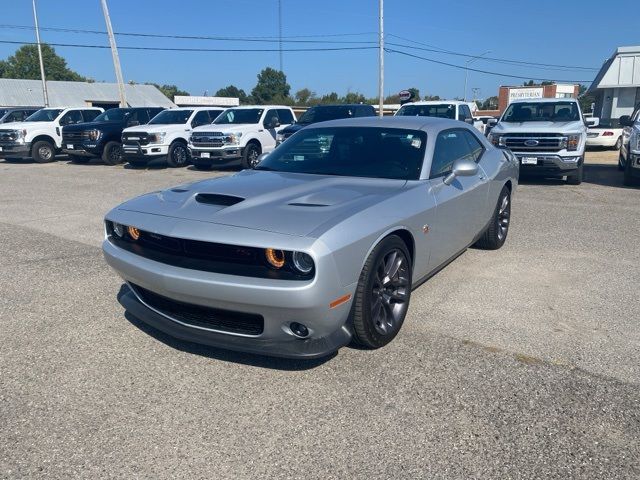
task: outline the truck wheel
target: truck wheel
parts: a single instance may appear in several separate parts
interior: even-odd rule
[[[92,159],[89,157],[81,156],[77,155],[69,154],[69,158],[72,163],[79,164],[84,164],[88,163]]]
[[[351,313],[351,320],[354,332],[354,342],[367,348],[374,349],[382,347],[392,341],[398,333],[404,321],[409,305],[411,293],[411,281],[412,267],[409,253],[403,240],[397,236],[391,235],[383,240],[376,246],[367,259],[361,273],[353,302]]]
[[[474,247],[490,250],[497,250],[503,246],[507,238],[510,222],[511,203],[510,198],[510,191],[505,185],[501,192],[489,225],[479,240],[475,243]]]
[[[624,171],[625,169],[622,153],[620,151],[618,161],[618,170],[620,171]]]
[[[632,174],[632,168],[631,164],[632,162],[628,155],[628,157],[624,167],[624,175],[623,182],[625,186],[635,186],[638,182],[638,180],[633,177]]]
[[[584,165],[580,165],[576,171],[570,175],[567,176],[567,184],[572,185],[579,185],[582,183],[583,177],[583,169]]]
[[[38,141],[33,144],[32,150],[32,156],[34,160],[39,163],[48,163],[54,160],[55,156],[55,148],[50,142],[46,141]]]
[[[173,168],[186,166],[189,161],[189,153],[187,147],[183,143],[179,142],[175,142],[170,145],[168,152],[167,158],[167,162],[168,166]]]
[[[103,162],[108,165],[117,165],[123,163],[123,150],[121,145],[119,142],[111,141],[105,145],[103,152],[102,157]]]
[[[242,160],[242,167],[246,169],[253,169],[258,163],[258,159],[261,154],[261,146],[256,142],[251,142],[247,144],[244,150]]]

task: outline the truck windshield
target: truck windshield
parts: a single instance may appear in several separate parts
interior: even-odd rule
[[[265,157],[255,169],[259,170],[324,175],[411,180],[419,179],[424,157],[427,137],[424,131],[394,128],[356,127],[310,128],[302,130]]]
[[[259,109],[229,109],[220,114],[213,123],[216,124],[254,124],[259,123],[261,117],[264,109]]]
[[[94,119],[95,122],[108,122],[123,121],[124,119],[131,111],[130,109],[118,108],[114,108],[106,111],[101,114]]]
[[[60,109],[40,109],[25,119],[25,121],[34,122],[51,122],[55,120],[60,114],[64,110]]]
[[[352,118],[354,115],[353,107],[345,106],[315,106],[307,110],[301,117],[297,123],[300,124],[309,124],[337,119]]]
[[[520,102],[510,104],[500,121],[505,122],[514,123],[544,121],[559,122],[580,121],[580,116],[578,107],[576,102]]]
[[[456,109],[454,104],[434,104],[424,105],[414,104],[412,105],[405,105],[400,108],[396,114],[396,116],[419,116],[434,117],[452,119],[456,119]]]
[[[188,120],[193,112],[193,110],[164,110],[155,116],[152,120],[147,123],[151,124],[185,124]]]

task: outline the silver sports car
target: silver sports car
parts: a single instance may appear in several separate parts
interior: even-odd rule
[[[261,160],[256,169],[147,194],[120,205],[106,215],[106,237],[102,246],[107,261],[123,278],[130,288],[119,298],[124,307],[137,318],[177,338],[209,345],[276,356],[311,358],[327,355],[352,341],[369,348],[383,347],[398,334],[407,312],[412,290],[473,244],[486,249],[499,249],[506,240],[510,222],[511,197],[518,180],[518,164],[510,152],[496,149],[474,129],[459,121],[422,117],[364,118],[323,122],[301,130]]]

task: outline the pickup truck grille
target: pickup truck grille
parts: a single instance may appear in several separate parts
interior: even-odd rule
[[[506,147],[514,151],[542,151],[557,152],[563,148],[567,138],[561,134],[553,133],[538,133],[534,134],[526,133],[510,133],[505,135],[505,140]]]
[[[70,144],[82,142],[83,140],[88,139],[88,134],[84,131],[75,131],[71,132],[63,132],[63,137],[62,144]]]
[[[224,143],[223,139],[225,135],[221,132],[194,132],[191,138],[192,144],[197,147],[222,147]]]
[[[127,132],[122,134],[122,140],[123,146],[127,146],[127,145],[131,146],[146,145],[149,143],[149,134],[145,132]]]

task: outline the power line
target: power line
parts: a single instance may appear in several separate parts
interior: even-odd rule
[[[525,76],[521,76],[472,68],[468,68],[468,70],[489,75],[518,79],[542,81],[549,81],[553,80],[557,82],[576,83],[591,83],[591,80],[564,80],[549,78],[540,78]],[[429,62],[465,70],[467,67],[424,57],[395,49],[385,48],[386,51],[390,53],[395,53]]]

